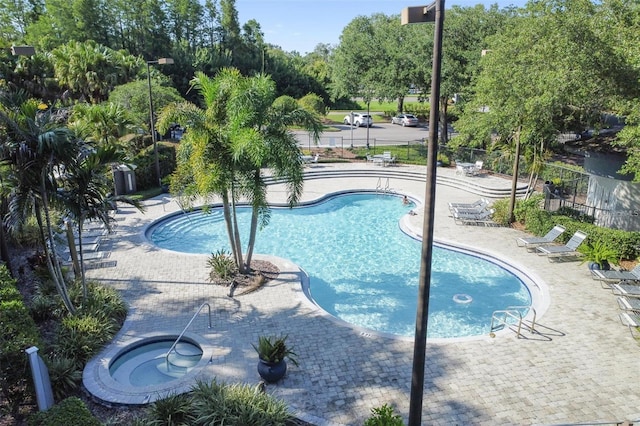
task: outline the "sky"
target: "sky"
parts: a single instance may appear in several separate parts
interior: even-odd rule
[[[375,0],[236,0],[235,4],[241,26],[249,20],[254,19],[260,24],[266,43],[277,45],[287,52],[296,51],[303,55],[313,51],[318,43],[337,45],[343,29],[357,16],[370,16],[376,13],[382,13],[386,15],[399,15],[404,7],[430,5],[432,0],[423,1]],[[509,6],[523,7],[527,0],[496,0],[492,1],[472,0],[445,0],[445,9],[454,5],[468,7],[482,4],[486,7],[496,4],[501,8]]]

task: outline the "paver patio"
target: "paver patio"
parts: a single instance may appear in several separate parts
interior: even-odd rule
[[[370,415],[371,408],[391,403],[406,418],[408,414],[413,350],[413,339],[385,337],[343,324],[327,316],[306,299],[300,287],[301,271],[285,259],[274,259],[282,271],[281,278],[257,292],[231,299],[227,295],[229,289],[207,283],[206,255],[181,254],[159,249],[147,241],[143,231],[153,220],[180,209],[168,194],[146,202],[146,214],[121,205],[117,217],[117,228],[104,249],[111,251],[104,268],[90,269],[87,276],[120,290],[132,309],[116,344],[152,332],[179,333],[202,303],[209,302],[213,310],[213,329],[207,329],[205,316],[195,321],[189,331],[205,338],[213,347],[212,363],[204,368],[201,376],[231,382],[258,383],[257,357],[251,345],[262,334],[288,334],[298,353],[299,367],[291,365],[283,382],[267,386],[267,391],[285,400],[298,417],[318,425],[359,425]],[[470,341],[428,342],[422,423],[432,425],[556,424],[640,419],[640,348],[619,320],[616,298],[592,279],[586,266],[576,262],[549,263],[546,258],[517,247],[515,239],[525,233],[510,228],[455,225],[447,210],[448,201],[473,201],[480,197],[452,187],[438,186],[436,198],[435,239],[481,250],[516,266],[540,283],[548,293],[549,307],[539,319],[539,333],[520,340],[511,332],[492,338],[485,336]],[[304,200],[312,200],[330,192],[348,189],[375,189],[377,178],[353,177],[306,181]],[[390,178],[391,189],[423,200],[424,182]],[[277,184],[269,189],[270,201],[284,201],[284,188]],[[422,232],[421,214],[404,218],[416,234]],[[320,165],[328,169],[372,168],[366,164]],[[487,185],[508,183],[487,176]],[[452,173],[456,170],[439,169],[439,173]],[[398,166],[415,171],[419,167]]]

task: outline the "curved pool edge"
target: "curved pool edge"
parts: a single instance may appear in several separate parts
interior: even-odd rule
[[[206,339],[196,334],[188,332],[184,334],[183,338],[199,346],[203,350],[203,355],[199,362],[183,377],[160,384],[136,387],[127,385],[116,381],[111,376],[109,369],[110,363],[121,354],[135,346],[160,340],[164,338],[177,338],[178,334],[174,332],[165,332],[159,331],[131,337],[127,333],[127,324],[125,323],[116,340],[100,353],[89,361],[83,370],[82,381],[85,390],[96,400],[103,404],[124,405],[144,405],[173,394],[179,394],[187,392],[193,387],[196,378],[202,375],[204,369],[210,362],[210,358],[214,348]]]
[[[531,308],[523,319],[530,322],[534,316],[538,319],[544,314],[550,305],[549,294],[546,283],[538,276],[523,266],[496,253],[481,250],[476,247],[442,239],[435,239],[434,244],[440,247],[478,257],[495,264],[518,277],[528,290],[531,297],[531,306],[535,311],[535,315]],[[275,264],[282,262],[289,268],[294,267],[298,272],[303,296],[301,300],[324,317],[338,325],[352,329],[364,337],[376,337],[407,341],[413,341],[415,336],[404,336],[370,329],[350,323],[324,310],[312,297],[308,275],[301,267],[290,260],[268,255],[257,254],[253,257],[271,261]],[[145,242],[158,250],[173,251],[159,247],[153,243],[149,237],[156,225],[172,218],[198,210],[221,207],[222,203],[213,203],[195,207],[186,212],[181,210],[164,215],[145,226],[141,232]],[[452,343],[468,341],[491,340],[498,336],[505,335],[514,335],[508,326],[503,329],[495,331],[493,337],[488,334],[469,336],[439,338],[431,337],[427,338],[430,343]],[[301,202],[296,207],[312,206],[323,202],[334,197],[350,194],[375,194],[381,191],[369,189],[348,189],[326,193],[314,199]],[[399,229],[413,239],[422,240],[422,231],[411,227],[408,212],[398,220]],[[389,191],[384,194],[400,197],[406,195],[415,205],[414,211],[424,208],[422,199],[414,194],[395,191]],[[277,208],[289,208],[287,203],[272,203],[271,206]],[[206,256],[202,254],[178,252],[183,255],[196,256]]]
[[[534,311],[530,310],[523,319],[525,321],[539,320],[549,308],[551,302],[549,288],[545,281],[537,274],[529,268],[499,253],[488,250],[482,250],[477,247],[455,241],[439,238],[434,239],[434,245],[476,256],[494,263],[510,272],[520,279],[527,288],[531,297],[531,306]],[[422,241],[422,229],[418,230],[411,226],[408,215],[404,215],[399,222],[400,229],[413,238]],[[496,336],[504,334],[514,335],[512,331],[507,327],[503,330],[495,331]],[[444,341],[453,341],[453,338],[445,338]],[[437,339],[429,339],[430,342]]]

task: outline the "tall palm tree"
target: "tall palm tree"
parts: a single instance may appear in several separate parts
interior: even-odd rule
[[[229,238],[236,263],[241,273],[249,270],[258,227],[268,225],[270,210],[266,198],[267,186],[262,175],[262,167],[271,167],[276,177],[284,178],[287,184],[289,206],[293,206],[299,201],[303,186],[303,167],[300,157],[300,150],[294,137],[287,127],[291,125],[299,125],[312,133],[317,141],[321,127],[318,117],[302,108],[283,108],[281,103],[274,104],[277,95],[274,82],[268,76],[244,77],[235,69],[223,69],[213,80],[202,73],[197,73],[191,84],[201,93],[206,109],[202,110],[189,104],[174,105],[162,111],[157,128],[164,132],[174,120],[187,126],[187,144],[180,149],[189,152],[180,156],[178,170],[172,183],[186,182],[185,176],[193,177],[193,184],[183,185],[203,195],[213,192],[222,198],[223,210]],[[247,257],[243,257],[236,212],[237,202],[245,199],[252,205],[252,215]],[[188,114],[197,112],[197,120]]]

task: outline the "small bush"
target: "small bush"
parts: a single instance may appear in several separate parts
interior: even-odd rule
[[[56,339],[55,350],[56,353],[75,360],[77,366],[81,367],[95,354],[102,348],[104,344],[112,338],[117,330],[116,326],[112,320],[108,318],[91,316],[68,316],[62,320]]]
[[[148,418],[151,424],[171,425],[191,424],[189,414],[191,410],[191,401],[189,396],[182,394],[180,395],[172,394],[151,404],[147,410]]]
[[[46,363],[47,365],[52,388],[54,393],[55,400],[61,400],[71,395],[78,390],[82,377],[82,372],[78,367],[74,359],[65,357],[57,357],[48,359]]]
[[[61,425],[70,426],[101,426],[101,424],[91,413],[82,400],[76,397],[70,397],[52,407],[48,411],[38,412],[30,416],[28,423],[29,426],[57,426]]]
[[[235,262],[231,254],[223,250],[219,250],[215,253],[212,253],[210,257],[207,261],[207,265],[211,270],[209,276],[209,280],[212,282],[224,281],[228,280],[236,273],[237,269]]]
[[[450,164],[450,160],[448,156],[446,154],[442,153],[438,153],[437,157],[437,161],[440,162],[442,167],[448,167]]]
[[[493,221],[500,225],[504,226],[508,226],[510,223],[509,211],[509,207],[510,199],[501,199],[495,201],[492,205],[492,207],[495,211],[492,217]]]
[[[95,283],[88,283],[88,296],[85,302],[81,304],[81,300],[74,301],[79,308],[79,313],[112,319],[116,323],[120,324],[125,320],[128,310],[126,304],[120,295],[115,289],[98,285]]]
[[[254,426],[269,425],[284,425],[292,418],[285,403],[254,387],[247,385],[231,385],[219,384],[214,380],[209,383],[199,381],[194,387],[192,393],[192,413],[194,425],[202,425],[221,424],[233,426],[250,425]]]
[[[31,314],[35,321],[44,321],[50,319],[54,317],[54,312],[57,304],[53,297],[41,294],[37,294],[31,299],[30,310]]]
[[[515,220],[526,225],[528,216],[537,212],[541,210],[541,206],[543,202],[544,198],[544,194],[535,194],[525,200],[521,199],[516,200],[514,211]]]
[[[401,416],[396,414],[394,408],[389,406],[386,404],[381,407],[371,409],[373,415],[364,422],[364,426],[404,426]]]

